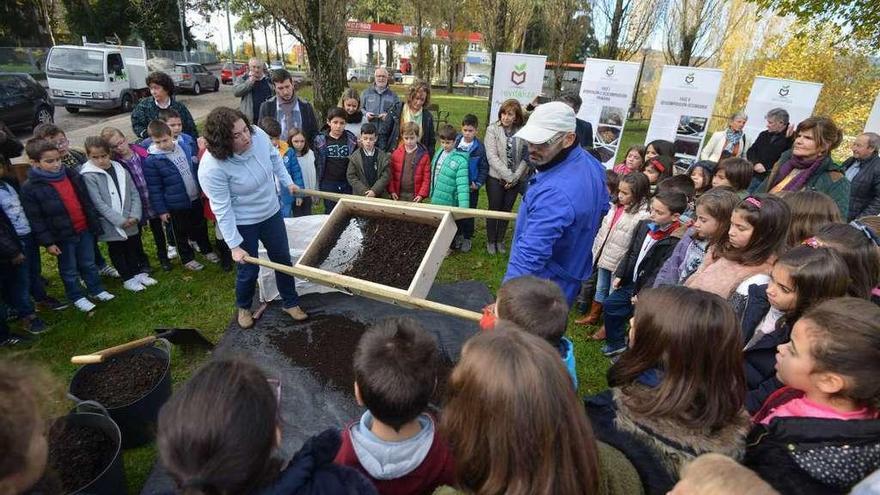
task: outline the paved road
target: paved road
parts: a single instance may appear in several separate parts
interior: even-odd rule
[[[130,138],[134,137],[131,129],[130,114],[111,111],[83,110],[76,114],[69,113],[62,107],[55,107],[55,123],[64,130],[74,147],[81,148],[83,142],[86,137],[98,134],[103,127],[112,126],[119,128]],[[177,99],[186,105],[195,120],[203,119],[213,108],[223,105],[237,107],[239,100],[232,95],[232,86],[222,84],[218,93],[205,92],[200,95],[182,94],[178,95]],[[17,138],[24,142],[32,137],[30,130],[25,132],[17,134]]]

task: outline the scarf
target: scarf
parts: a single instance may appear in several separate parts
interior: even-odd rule
[[[660,226],[653,222],[648,224],[648,234],[653,240],[657,241],[661,240],[669,236],[671,232],[680,227],[680,222],[677,220],[665,226]]]
[[[363,120],[363,112],[360,110],[358,110],[352,114],[346,114],[345,121],[349,124],[360,124]]]
[[[726,131],[726,141],[725,145],[724,150],[732,155],[736,155],[741,141],[744,135],[743,131],[732,131],[729,127]]]
[[[41,178],[47,181],[52,182],[57,182],[62,180],[66,177],[66,173],[63,167],[57,172],[51,172],[43,170],[38,168],[32,167],[28,172],[29,176],[33,178]]]
[[[811,161],[793,155],[783,164],[782,164],[769,189],[770,191],[779,183],[787,178],[792,171],[796,169],[801,171],[798,175],[790,180],[782,189],[784,191],[798,191],[802,189],[807,182],[821,165],[826,157],[820,156]]]

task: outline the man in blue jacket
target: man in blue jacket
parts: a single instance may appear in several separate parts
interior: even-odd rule
[[[598,162],[578,145],[576,133],[576,117],[572,108],[561,102],[552,102],[539,106],[531,115],[527,124],[515,135],[528,143],[530,162],[536,166],[537,172],[529,181],[529,186],[519,209],[505,281],[524,275],[532,275],[554,281],[562,288],[569,306],[574,302],[582,282],[589,277],[592,265],[591,249],[601,221],[608,208],[608,197],[603,170]]]

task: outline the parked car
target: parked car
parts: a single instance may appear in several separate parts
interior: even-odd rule
[[[243,76],[247,72],[248,68],[246,64],[232,63],[227,63],[222,66],[220,73],[220,79],[223,84],[233,84],[234,79]]]
[[[269,66],[269,70],[271,71],[280,69],[284,69],[286,68],[283,62],[278,60],[274,60]]]
[[[483,74],[467,74],[462,81],[463,84],[467,85],[490,86],[490,80],[488,76]]]
[[[172,77],[175,81],[176,88],[190,91],[195,94],[200,94],[203,89],[214,91],[218,91],[220,86],[220,81],[212,72],[207,70],[203,65],[196,63],[176,63]]]
[[[404,75],[401,70],[397,69],[393,69],[392,72],[393,83],[395,84],[399,84],[403,82],[403,77]]]
[[[54,108],[46,90],[29,75],[24,73],[8,73],[2,72],[0,76],[0,119],[9,127],[15,129],[30,129],[42,123],[54,123]]]
[[[367,67],[356,67],[352,68],[348,68],[346,78],[350,82],[371,82],[373,78],[374,71]]]

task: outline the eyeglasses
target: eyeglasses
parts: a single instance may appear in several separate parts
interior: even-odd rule
[[[563,140],[566,134],[564,133],[558,133],[543,143],[530,143],[531,146],[544,149],[551,147],[555,145]]]

